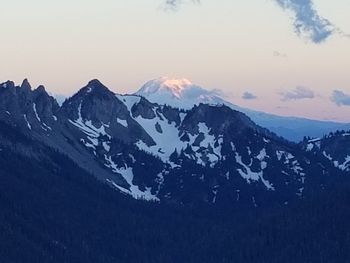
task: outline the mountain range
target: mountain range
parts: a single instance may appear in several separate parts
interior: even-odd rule
[[[177,98],[183,93],[197,93],[190,89],[182,90],[182,86],[172,83],[161,85],[149,83],[140,90],[137,95],[116,95],[96,79],[91,81],[60,106],[41,86],[33,90],[25,79],[20,87],[9,81],[0,85],[0,121],[16,129],[22,134],[44,146],[49,147],[65,155],[84,170],[120,192],[138,199],[182,203],[206,202],[223,205],[235,203],[239,205],[263,206],[275,202],[283,205],[295,199],[302,198],[317,188],[322,189],[327,188],[327,182],[346,173],[348,169],[339,169],[347,165],[350,152],[344,143],[341,157],[333,153],[338,152],[332,148],[318,151],[310,150],[317,140],[312,140],[306,145],[293,143],[256,124],[246,115],[223,103],[195,103],[193,107],[173,107],[164,99],[169,94],[168,85],[172,84],[179,89],[173,95]],[[20,145],[15,149],[24,155],[36,156],[41,151],[34,146]],[[157,93],[163,100],[162,104],[153,101]],[[10,143],[3,139],[3,147],[11,147]],[[151,102],[145,97],[152,97]]]

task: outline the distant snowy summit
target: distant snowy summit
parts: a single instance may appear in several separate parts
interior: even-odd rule
[[[189,80],[185,78],[179,79],[172,78],[166,77],[160,77],[162,78],[155,79],[148,82],[144,85],[134,94],[147,98],[150,102],[162,104],[184,109],[191,109],[195,105],[199,105],[200,103],[209,104],[228,104],[219,96],[218,92],[211,90],[207,90],[199,86],[194,84]]]
[[[162,77],[148,82],[137,92],[144,96],[151,95],[153,95],[157,93],[170,94],[174,97],[179,99],[183,97],[183,92],[184,92],[189,89],[190,89],[194,86],[190,80],[184,78],[182,79],[178,79],[166,77]]]

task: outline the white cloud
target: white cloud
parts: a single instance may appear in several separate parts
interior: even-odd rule
[[[250,92],[247,91],[242,94],[242,99],[247,100],[254,100],[258,98],[256,95]]]
[[[345,93],[342,91],[338,90],[334,90],[332,94],[331,99],[336,105],[341,106],[350,106],[350,95]]]
[[[271,0],[278,4],[283,10],[288,11],[293,14],[293,24],[295,32],[301,37],[307,39],[316,44],[322,43],[329,37],[335,33],[339,33],[344,36],[347,35],[337,28],[328,20],[320,16],[315,8],[312,0]],[[200,3],[202,0],[163,0],[167,10],[168,9],[176,10],[179,5],[185,2],[189,2]]]
[[[306,87],[300,86],[299,86],[294,89],[295,90],[284,92],[278,93],[282,96],[281,100],[283,101],[298,100],[307,99],[311,99],[315,98],[315,92],[310,89]]]

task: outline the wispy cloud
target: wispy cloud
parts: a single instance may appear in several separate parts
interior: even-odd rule
[[[314,91],[306,87],[300,86],[299,86],[294,89],[295,90],[284,92],[283,92],[278,93],[282,96],[281,101],[299,100],[306,99],[311,99],[315,98],[315,94]]]
[[[273,51],[273,56],[276,57],[283,58],[287,58],[287,54],[277,51]]]
[[[340,34],[342,36],[349,37],[349,36],[331,23],[327,18],[321,17],[315,8],[312,0],[272,0],[280,6],[283,10],[291,12],[294,20],[293,24],[295,32],[300,36],[316,44],[322,43],[326,40],[332,35],[336,33]],[[202,0],[164,0],[165,8],[166,9],[176,10],[181,4],[187,2],[200,3]]]
[[[294,17],[294,27],[295,31],[298,35],[307,39],[317,44],[323,42],[334,33],[338,32],[338,29],[328,20],[320,16],[314,7],[312,0],[274,0],[280,7],[291,12]]]
[[[180,5],[186,2],[190,2],[199,4],[200,2],[200,0],[186,0],[188,1],[184,0],[164,0],[164,9],[167,10],[177,10]]]
[[[336,105],[341,106],[350,106],[350,95],[345,93],[342,91],[338,90],[334,90],[332,94],[331,99]]]
[[[179,5],[179,3],[180,5],[182,1],[180,0],[168,0],[164,1],[164,9],[167,10],[176,10]]]
[[[242,94],[242,99],[247,100],[254,100],[258,98],[257,96],[252,93],[251,93],[247,91]]]

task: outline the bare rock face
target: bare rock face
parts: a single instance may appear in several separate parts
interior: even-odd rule
[[[327,135],[322,138],[315,138],[313,139],[309,138],[305,138],[301,145],[303,149],[311,155],[315,155],[328,160],[333,163],[335,167],[337,167],[343,171],[350,172],[350,133],[346,131],[342,130],[343,131],[338,131]]]
[[[140,101],[132,107],[132,116],[135,118],[140,116],[145,119],[152,119],[156,117],[156,115],[153,109],[154,109],[155,104],[153,104],[148,101],[142,97],[141,97]]]
[[[49,126],[54,124],[56,118],[56,114],[59,109],[59,106],[54,98],[49,95],[48,94],[43,86],[40,86],[36,89],[34,91],[26,78],[20,86],[15,86],[13,82],[8,82],[1,84],[0,91],[0,107],[1,111],[5,112],[8,117],[4,119],[10,123],[17,124],[29,132],[33,132],[40,133],[50,131],[48,130],[53,129]]]
[[[131,114],[125,104],[119,100],[117,96],[109,90],[101,83],[97,80],[91,80],[87,86],[83,88],[71,98],[65,101],[60,111],[61,118],[66,118],[66,121],[71,123],[74,122],[83,123],[84,126],[87,122],[91,126],[97,129],[103,129],[108,135],[119,139],[126,143],[133,143],[141,139],[143,141],[148,144],[154,143],[150,136],[142,128],[131,116]]]

